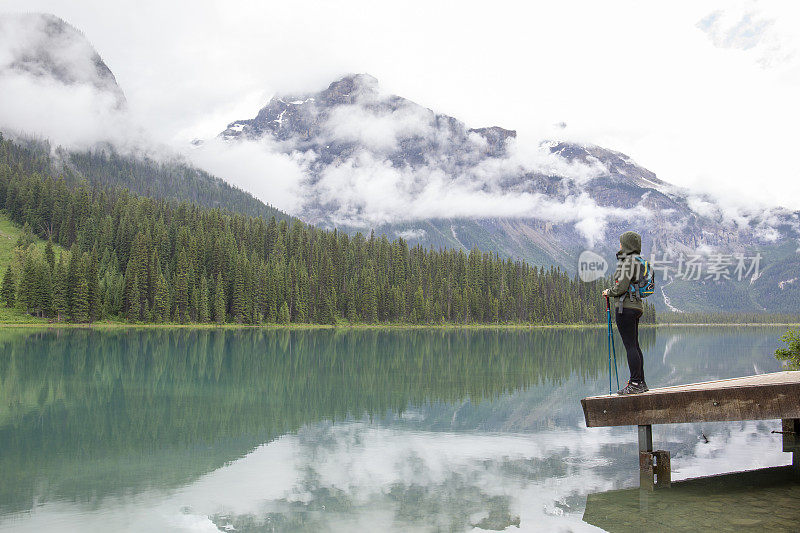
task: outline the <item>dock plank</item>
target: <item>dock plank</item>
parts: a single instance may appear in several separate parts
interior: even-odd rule
[[[646,393],[626,396],[608,395],[589,397],[581,400],[587,427],[681,423],[712,421],[758,420],[767,419],[800,418],[800,371],[780,372],[705,382],[671,386],[652,389]]]

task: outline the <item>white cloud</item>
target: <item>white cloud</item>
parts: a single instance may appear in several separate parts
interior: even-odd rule
[[[435,166],[409,167],[396,167],[388,160],[362,149],[353,156],[323,169],[317,181],[304,180],[301,197],[311,204],[318,203],[325,206],[334,225],[367,226],[435,218],[531,218],[574,225],[590,246],[602,237],[609,221],[645,220],[653,216],[649,210],[639,205],[628,208],[615,208],[599,205],[585,193],[570,194],[563,198],[554,198],[538,192],[511,190],[501,187],[498,172],[539,172],[544,167],[526,164],[546,162],[545,169],[558,169],[573,174],[573,179],[585,179],[580,166],[557,162],[558,157],[540,157],[519,161],[516,152],[493,163],[496,168],[489,172],[483,164],[455,175]],[[583,170],[594,174],[598,169],[589,164]]]
[[[0,19],[0,73],[8,70],[26,72],[35,76],[44,76],[59,75],[65,83],[72,83],[92,85],[114,89],[113,80],[106,71],[99,75],[99,68],[96,62],[97,54],[88,41],[76,30],[63,24],[53,16],[33,14],[4,14]],[[20,62],[21,58],[29,61]]]
[[[796,28],[788,21],[798,14],[796,6],[791,6],[784,3],[746,0],[730,3],[723,9],[716,10],[704,17],[697,23],[697,27],[706,33],[711,42],[718,47],[748,51],[762,67],[767,68],[781,65],[792,60],[797,53]]]
[[[83,150],[102,142],[112,143],[124,152],[154,145],[152,138],[139,127],[132,116],[125,110],[124,97],[114,81],[112,74],[102,68],[99,57],[92,47],[78,31],[49,15],[0,15],[0,120],[0,130],[7,134],[46,139],[55,144]]]
[[[547,175],[561,176],[579,182],[584,182],[588,180],[609,173],[603,162],[593,158],[587,163],[576,161],[569,161],[558,154],[551,151],[548,143],[540,143],[535,139],[524,135],[520,137],[506,139],[507,154],[503,157],[483,159],[473,171],[485,179],[496,179],[522,172],[536,172]]]
[[[430,137],[434,132],[432,112],[418,106],[405,105],[395,110],[388,110],[372,109],[363,105],[343,105],[335,108],[326,121],[325,128],[332,139],[349,142],[356,142],[375,150],[386,151],[395,150],[400,139],[418,136],[423,137]]]
[[[53,12],[82,30],[111,67],[127,94],[130,110],[154,137],[180,144],[215,135],[233,120],[252,117],[270,94],[319,90],[344,72],[371,72],[387,90],[466,121],[470,126],[501,125],[538,139],[553,137],[592,143],[625,152],[669,182],[749,202],[800,208],[800,164],[795,155],[795,126],[800,120],[796,98],[800,85],[797,2],[729,2],[701,0],[663,8],[642,2],[523,3],[500,0],[488,8],[484,2],[407,2],[402,10],[366,0],[334,3],[312,0],[288,3],[269,3],[247,0],[232,5],[221,0],[188,3],[141,0],[100,1],[4,0],[2,9]],[[711,36],[696,25],[713,13],[720,13],[715,31],[738,36],[733,47],[716,46]],[[757,23],[732,31],[748,12]]]
[[[420,228],[413,228],[397,232],[397,236],[406,240],[419,240],[424,238],[428,234],[424,229]]]
[[[214,138],[188,151],[187,156],[194,164],[218,176],[224,176],[228,182],[250,192],[257,198],[291,214],[296,214],[301,204],[300,188],[306,177],[305,170],[309,162],[313,160],[314,154],[285,154],[279,151],[275,145],[268,140],[231,143],[220,138]]]
[[[89,147],[103,141],[112,142],[122,150],[127,150],[139,145],[144,145],[152,143],[135,124],[128,114],[116,109],[117,100],[115,96],[85,84],[78,84],[66,86],[45,78],[38,79],[26,75],[0,76],[0,130],[9,133],[47,139],[56,145],[68,146],[79,149]]]

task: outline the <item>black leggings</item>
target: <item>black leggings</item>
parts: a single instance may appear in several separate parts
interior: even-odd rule
[[[630,372],[630,380],[634,382],[640,383],[644,382],[643,355],[638,340],[638,328],[639,320],[642,315],[642,311],[634,309],[623,308],[622,312],[616,311],[616,323],[627,353],[628,364]]]

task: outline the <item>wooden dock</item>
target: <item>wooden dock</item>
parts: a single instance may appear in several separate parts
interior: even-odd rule
[[[650,488],[655,485],[670,485],[670,452],[652,449],[652,424],[660,424],[777,419],[783,420],[783,449],[787,452],[793,452],[793,464],[800,470],[800,371],[789,371],[652,389],[646,393],[622,396],[616,395],[603,395],[581,399],[587,427],[638,425],[640,458],[640,480],[642,487]]]

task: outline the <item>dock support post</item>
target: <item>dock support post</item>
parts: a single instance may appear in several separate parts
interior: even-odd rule
[[[638,425],[638,431],[640,478],[640,489],[653,490],[657,487],[662,488],[669,487],[671,483],[671,463],[669,451],[661,450],[653,451],[652,430],[652,425]]]
[[[663,450],[657,450],[652,453],[655,459],[655,465],[656,485],[660,488],[667,488],[671,486],[671,465],[670,452]]]
[[[793,456],[792,464],[796,471],[800,474],[800,419],[783,419],[782,422],[783,452],[792,452]]]
[[[639,450],[640,452],[645,451],[650,452],[653,450],[652,437],[652,425],[638,425],[638,434]]]
[[[638,425],[638,432],[639,461],[640,473],[640,489],[654,490],[654,475],[652,451],[653,450],[652,437],[652,425]]]

